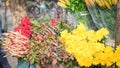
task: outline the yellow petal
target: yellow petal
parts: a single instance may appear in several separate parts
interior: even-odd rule
[[[60,2],[57,3],[57,4],[62,7],[64,8],[68,7],[66,5]]]
[[[65,2],[68,4],[66,5],[70,5],[70,4],[69,0],[65,0]]]
[[[59,2],[63,3],[64,4],[68,4],[63,0],[59,0]]]
[[[9,1],[7,0],[6,2],[6,6],[9,6]]]

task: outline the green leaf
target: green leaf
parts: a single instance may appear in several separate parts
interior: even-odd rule
[[[68,67],[73,65],[72,61],[69,61],[66,66],[68,68]]]
[[[32,64],[34,64],[34,59],[31,59],[30,62]]]

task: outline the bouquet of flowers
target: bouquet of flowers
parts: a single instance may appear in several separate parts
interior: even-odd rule
[[[28,50],[27,47],[28,49],[28,45],[29,41],[28,38],[27,38],[19,33],[20,32],[11,32],[4,35],[6,36],[3,40],[3,44],[4,42],[3,46],[6,52],[9,52],[7,53],[13,55],[11,56],[19,57],[23,57],[25,53],[26,55]]]

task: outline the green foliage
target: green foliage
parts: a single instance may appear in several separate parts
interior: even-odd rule
[[[103,27],[106,27],[109,31],[110,32],[109,35],[110,38],[113,39],[115,38],[115,27],[116,19],[115,21],[116,15],[116,6],[112,7],[110,8],[112,9],[102,9],[96,6],[92,7],[88,7],[90,15],[91,15],[93,21],[92,25],[93,24],[99,29]]]
[[[60,32],[66,29],[67,27],[68,31],[70,31],[74,29],[74,28],[73,24],[70,23],[65,21],[61,21],[58,23],[59,31]]]
[[[86,4],[84,0],[68,0],[70,1],[70,5],[68,5],[67,9],[72,12],[76,12],[85,11],[87,10]]]
[[[62,60],[63,62],[67,61],[66,62],[68,61],[68,57],[70,59],[69,55],[65,50],[61,49],[60,45],[61,45],[59,38],[60,34],[60,32],[64,30],[64,29],[68,29],[70,31],[74,28],[73,25],[68,22],[61,20],[63,21],[57,21],[58,20],[54,19],[50,20],[50,18],[48,22],[48,20],[43,21],[43,19],[31,19],[32,21],[31,28],[32,26],[32,35],[31,35],[29,47],[30,53],[27,58],[27,60],[29,60],[31,64],[34,63],[36,63],[40,65],[45,64],[52,64],[54,59],[57,60]],[[56,20],[57,22],[58,23],[54,25],[52,22],[54,22],[55,24]],[[41,36],[42,40],[37,38],[40,38]],[[60,62],[55,62],[58,63]],[[45,19],[47,19],[46,17]]]
[[[33,24],[39,27],[40,24],[45,22],[49,22],[50,20],[50,15],[49,14],[45,14],[45,15],[39,18],[30,18]]]
[[[79,65],[75,58],[73,58],[71,59],[66,62],[62,61],[64,60],[59,60],[57,65],[61,65],[59,64],[65,65],[65,68],[69,68],[73,66],[79,67]]]
[[[40,24],[41,19],[39,18],[37,19],[31,18],[31,20],[34,25],[39,26]]]

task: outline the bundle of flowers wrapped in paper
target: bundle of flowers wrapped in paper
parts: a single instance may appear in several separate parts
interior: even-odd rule
[[[30,25],[31,23],[28,17],[26,17],[22,19],[20,25],[19,26],[15,28],[15,30],[8,33],[5,33],[4,35],[2,45],[3,43],[3,47],[5,51],[6,52],[11,55],[17,57],[22,57],[26,55],[27,55],[28,51],[29,39],[31,33],[31,29]]]
[[[5,37],[3,40],[3,47],[5,51],[6,52],[11,55],[17,57],[23,57],[26,53],[27,55],[28,49],[28,47],[29,39],[27,38],[23,35],[22,35],[18,32],[9,32],[11,33],[7,33],[4,35]]]

